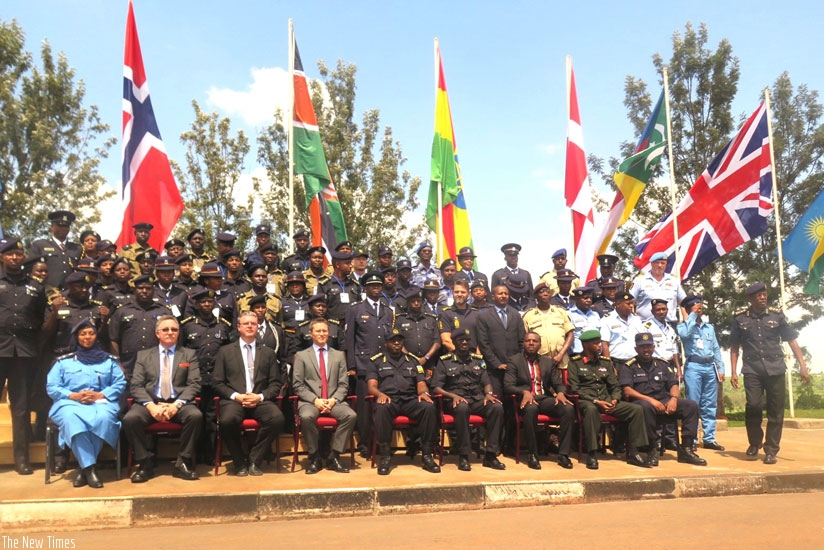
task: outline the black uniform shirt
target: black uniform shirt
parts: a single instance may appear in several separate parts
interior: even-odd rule
[[[743,349],[743,374],[758,374],[779,375],[785,372],[784,354],[781,345],[781,340],[790,341],[797,338],[797,333],[789,326],[783,313],[779,308],[769,307],[762,313],[758,315],[749,308],[736,312],[731,327],[730,341],[731,345],[740,345]]]
[[[484,399],[484,388],[491,384],[482,355],[470,354],[463,360],[456,354],[452,353],[441,356],[430,383],[433,388],[439,387],[448,392],[456,394],[470,401],[479,401]]]
[[[670,390],[672,386],[678,384],[677,378],[672,373],[667,362],[653,357],[651,362],[644,364],[637,357],[631,359],[625,364],[619,366],[619,373],[618,380],[621,386],[628,386],[640,393],[664,403],[670,398]]]
[[[424,370],[412,356],[407,354],[402,354],[398,357],[394,358],[384,353],[372,357],[370,366],[367,371],[366,380],[377,380],[379,390],[391,398],[402,400],[417,399],[417,383],[425,380]]]
[[[0,357],[35,357],[39,354],[38,345],[38,334],[42,325],[46,303],[45,291],[43,285],[36,280],[25,275],[14,277],[6,273],[0,272]]]

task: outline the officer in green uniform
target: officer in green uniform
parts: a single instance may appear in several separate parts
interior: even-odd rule
[[[151,247],[148,242],[154,225],[145,222],[141,222],[133,225],[135,239],[135,243],[127,244],[121,249],[120,256],[129,260],[132,276],[137,278],[141,273],[138,261],[138,257],[145,253],[150,251],[154,253],[155,259],[158,255],[158,251]]]

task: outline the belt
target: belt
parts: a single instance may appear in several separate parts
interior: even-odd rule
[[[692,355],[688,357],[687,362],[697,363],[702,364],[711,364],[715,361],[714,360],[713,358],[703,358],[693,355]]]

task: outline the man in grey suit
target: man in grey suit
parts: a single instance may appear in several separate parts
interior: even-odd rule
[[[239,342],[222,346],[216,355],[212,385],[215,392],[220,398],[220,435],[229,450],[233,460],[235,475],[240,477],[249,475],[258,476],[263,474],[260,465],[270,450],[272,442],[283,431],[284,416],[275,402],[282,385],[280,364],[274,350],[256,343],[258,321],[255,313],[247,311],[240,314],[238,321]],[[256,440],[246,457],[243,449],[240,430],[244,418],[255,418],[260,424]]]
[[[336,419],[338,424],[331,442],[331,450],[327,462],[327,467],[339,473],[348,473],[349,469],[340,462],[340,454],[350,439],[355,426],[356,414],[345,401],[348,391],[348,372],[344,353],[327,346],[329,335],[328,323],[325,318],[316,317],[310,323],[309,334],[313,342],[312,346],[296,354],[293,369],[293,388],[300,401],[298,413],[300,417],[302,431],[309,455],[309,464],[306,469],[306,474],[316,474],[322,467],[322,459],[318,450],[319,433],[316,421],[320,415],[327,415]]]
[[[157,318],[155,332],[160,345],[137,352],[134,371],[130,383],[130,391],[135,403],[123,418],[123,429],[139,465],[131,478],[132,483],[147,482],[153,475],[153,454],[149,451],[145,427],[156,422],[172,422],[183,425],[177,460],[173,469],[173,476],[185,480],[198,480],[198,475],[193,464],[196,444],[202,428],[202,414],[194,402],[201,389],[199,366],[195,350],[177,346],[180,325],[173,315],[164,315]]]

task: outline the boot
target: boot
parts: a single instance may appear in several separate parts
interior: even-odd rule
[[[681,463],[686,463],[699,466],[707,466],[707,461],[699,456],[688,446],[682,446],[677,450],[678,454],[677,461]]]

